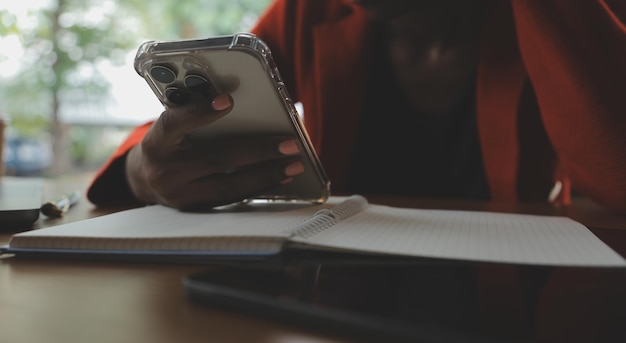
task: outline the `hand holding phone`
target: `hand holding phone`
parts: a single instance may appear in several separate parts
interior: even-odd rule
[[[260,200],[274,202],[301,202],[320,203],[328,200],[330,184],[277,69],[272,60],[269,48],[256,36],[249,34],[236,35],[197,40],[146,42],[139,48],[135,61],[135,69],[146,81],[164,106],[165,111],[149,130],[140,146],[133,148],[127,158],[127,174],[132,192],[145,202],[156,202],[179,208],[214,207],[240,201]]]

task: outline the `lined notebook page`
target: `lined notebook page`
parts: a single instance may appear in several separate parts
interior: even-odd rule
[[[589,266],[626,266],[626,261],[581,224],[568,218],[541,216],[482,212],[435,210],[406,209],[375,205],[370,205],[366,211],[347,219],[308,239],[294,238],[291,240],[328,247],[382,253],[403,254],[412,256],[539,265]]]
[[[282,211],[243,211],[203,213],[184,213],[171,208],[157,205],[134,209],[72,223],[21,233],[14,236],[9,244],[13,248],[93,249],[150,250],[227,250],[232,251],[243,250],[278,250],[288,235],[284,229],[303,220],[317,211],[332,204],[328,204],[294,209],[285,205],[275,209],[290,209]]]

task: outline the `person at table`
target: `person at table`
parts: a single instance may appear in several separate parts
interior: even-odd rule
[[[567,204],[572,189],[611,209],[626,212],[626,11],[626,4],[619,0],[429,0],[276,0],[267,8],[252,31],[268,44],[292,97],[303,104],[304,123],[331,181],[333,192],[401,195],[501,201],[553,201]],[[90,200],[100,206],[123,203],[146,204],[158,203],[178,208],[198,205],[215,206],[241,200],[298,177],[303,165],[293,161],[293,141],[271,137],[249,141],[229,141],[209,149],[220,158],[210,158],[184,144],[186,132],[225,117],[234,104],[228,93],[216,97],[166,109],[156,120],[136,128],[97,174],[87,193]]]

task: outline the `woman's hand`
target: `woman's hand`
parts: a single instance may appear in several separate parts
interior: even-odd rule
[[[209,102],[206,98],[195,98],[180,106],[169,106],[154,123],[141,143],[129,151],[126,162],[126,176],[133,194],[142,202],[148,204],[157,203],[177,208],[184,209],[204,207],[208,208],[228,204],[248,198],[279,185],[293,181],[292,177],[303,172],[304,168],[299,156],[299,150],[295,137],[255,137],[219,140],[206,143],[201,146],[192,144],[189,140],[188,133],[197,128],[208,125],[229,113],[233,106],[232,98],[226,93],[222,93]]]

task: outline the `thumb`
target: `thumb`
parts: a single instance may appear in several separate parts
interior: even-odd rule
[[[208,125],[229,113],[233,106],[233,98],[227,93],[221,93],[208,102],[206,97],[191,98],[186,104],[179,106],[168,106],[151,127],[144,140],[154,144],[147,144],[154,147],[158,146],[161,154],[167,154],[180,149],[181,143],[185,141],[187,134],[197,128]]]

